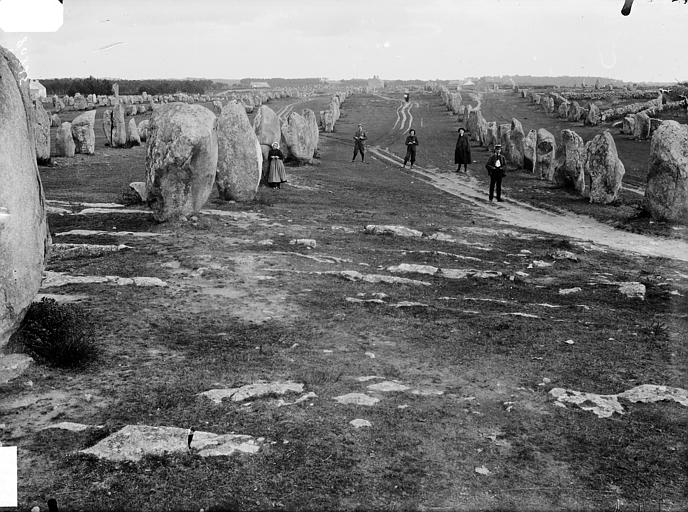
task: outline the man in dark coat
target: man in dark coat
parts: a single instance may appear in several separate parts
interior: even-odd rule
[[[409,160],[411,164],[410,167],[412,169],[414,165],[416,158],[416,149],[418,145],[418,140],[415,134],[416,133],[414,129],[410,129],[407,137],[405,142],[407,150],[405,156],[403,166],[404,169]]]
[[[365,150],[365,141],[367,138],[366,134],[361,123],[359,123],[356,131],[354,135],[354,152],[352,162],[354,162],[356,157],[359,152],[361,153],[361,161],[364,162]]]
[[[464,172],[467,172],[467,164],[472,163],[470,142],[465,134],[465,128],[459,128],[459,137],[456,144],[455,153],[455,162],[458,166],[456,172],[460,172],[461,166],[462,164],[464,167]]]
[[[506,159],[501,153],[501,144],[496,144],[494,148],[494,154],[487,161],[486,168],[490,177],[489,196],[489,200],[492,201],[494,196],[495,188],[496,186],[496,193],[497,201],[501,203],[501,183],[506,171]]]

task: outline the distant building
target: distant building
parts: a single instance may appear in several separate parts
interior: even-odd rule
[[[384,81],[379,78],[379,76],[375,75],[373,76],[375,77],[368,79],[367,84],[367,89],[369,92],[374,91],[376,91],[384,88]]]
[[[461,84],[461,89],[466,90],[471,90],[475,89],[475,83],[469,79],[470,80],[467,80]]]
[[[30,94],[32,99],[41,98],[47,98],[47,91],[45,87],[37,80],[31,79],[29,87],[30,89]]]
[[[269,83],[265,82],[250,82],[250,87],[254,89],[269,88],[271,88],[270,87]]]
[[[461,88],[462,82],[463,81],[455,80],[450,80],[447,85],[448,89],[453,90],[458,90]]]

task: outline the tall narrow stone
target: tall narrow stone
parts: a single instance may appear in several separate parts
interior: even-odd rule
[[[556,167],[554,176],[554,180],[557,184],[573,188],[582,196],[585,191],[585,165],[586,153],[584,141],[577,133],[571,130],[565,129],[561,131],[562,143],[557,150]]]
[[[553,181],[556,159],[556,144],[554,136],[550,132],[542,128],[537,130],[537,137],[534,173],[543,179]]]
[[[585,173],[590,179],[590,188],[589,195],[591,203],[609,204],[617,199],[622,186],[622,179],[625,173],[624,165],[619,159],[614,140],[608,129],[599,134],[586,144],[586,152]]]
[[[73,136],[71,123],[67,122],[63,122],[56,132],[56,155],[63,157],[75,157],[75,144]]]
[[[95,134],[94,130],[96,110],[92,110],[83,113],[76,117],[72,122],[72,132],[76,147],[76,152],[84,154],[95,154]]]

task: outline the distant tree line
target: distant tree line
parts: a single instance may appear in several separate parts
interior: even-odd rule
[[[246,88],[250,87],[251,82],[267,82],[272,87],[278,88],[289,87],[309,87],[316,86],[321,84],[321,78],[242,78],[237,86],[240,88]]]
[[[92,94],[101,95],[112,95],[112,84],[118,83],[120,95],[136,95],[146,92],[150,94],[172,94],[180,92],[192,94],[200,94],[226,87],[222,84],[215,83],[211,80],[197,79],[176,80],[170,79],[124,80],[101,79],[90,76],[86,78],[63,78],[43,79],[39,80],[46,88],[47,94],[66,95],[72,96],[77,93],[84,95]]]

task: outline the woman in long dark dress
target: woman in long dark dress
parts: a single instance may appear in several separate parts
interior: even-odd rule
[[[467,164],[472,163],[470,142],[465,134],[465,128],[459,128],[459,137],[456,144],[455,153],[455,162],[458,166],[456,172],[460,172],[462,164],[464,167],[464,172],[467,172]]]
[[[271,188],[280,188],[281,183],[287,182],[286,175],[286,171],[283,162],[284,156],[280,149],[278,143],[274,142],[268,154],[269,164],[269,168],[267,180],[268,184]]]

